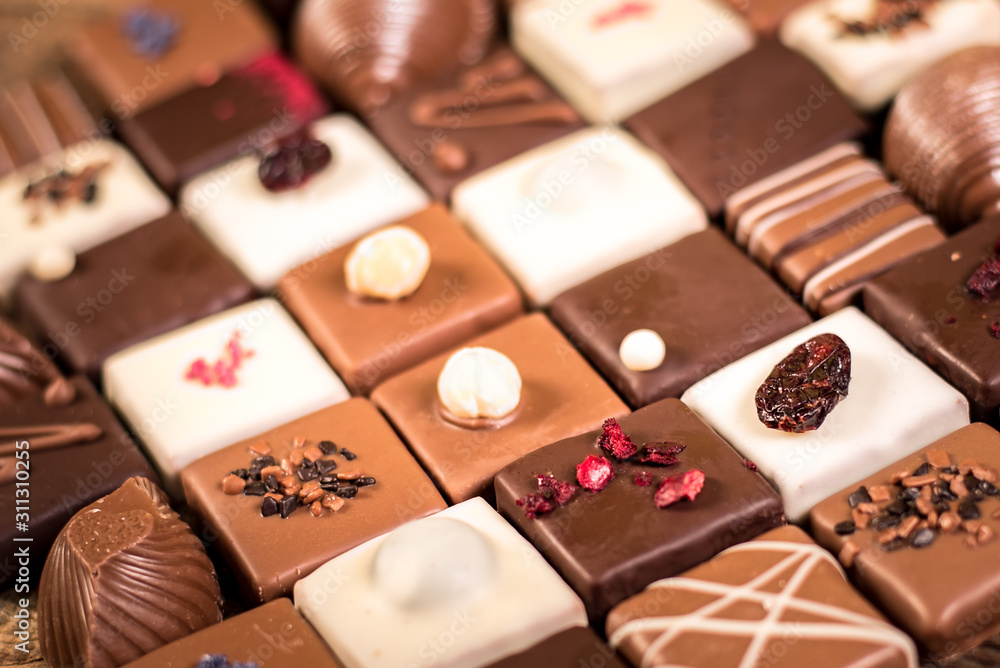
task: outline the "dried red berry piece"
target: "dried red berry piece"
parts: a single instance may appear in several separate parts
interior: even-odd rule
[[[619,460],[627,460],[634,456],[638,450],[637,446],[630,439],[623,431],[615,418],[608,418],[602,425],[603,430],[602,434],[598,437],[598,445]]]
[[[272,192],[282,192],[300,187],[332,161],[332,153],[329,147],[321,141],[312,137],[307,131],[302,131],[285,138],[273,145],[262,158],[258,170],[258,176],[265,189]]]
[[[966,288],[970,293],[981,297],[984,302],[989,301],[1000,282],[1000,256],[995,255],[983,262],[973,273],[966,283]]]
[[[663,479],[654,495],[654,502],[658,508],[665,508],[682,499],[686,498],[693,501],[703,488],[705,480],[705,474],[696,468],[681,474],[676,474]]]
[[[565,505],[573,496],[578,488],[574,485],[568,482],[562,481],[556,478],[550,473],[537,475],[538,489],[539,493],[555,502],[560,507]]]
[[[788,356],[778,363],[756,392],[755,401],[759,419],[767,427],[788,432],[799,433],[817,429],[842,399],[847,396],[851,375],[851,352],[846,343],[836,334],[826,333],[814,337],[796,347]]]
[[[747,469],[753,472],[757,472],[758,470],[756,463],[748,459],[743,459],[744,464]]]
[[[583,461],[576,467],[577,480],[580,486],[589,491],[598,492],[604,489],[614,477],[614,472],[610,461],[604,457],[592,455],[587,455]]]
[[[645,487],[649,487],[652,483],[652,477],[650,473],[643,471],[639,471],[635,473],[634,482],[636,486]]]
[[[555,503],[541,494],[530,494],[515,501],[516,505],[524,509],[525,515],[528,519],[534,519],[541,515],[552,511],[556,507]]]
[[[676,455],[682,452],[686,447],[685,445],[667,441],[661,442],[645,443],[635,457],[635,461],[639,463],[660,466],[670,466],[679,463]]]
[[[990,326],[990,331],[991,335],[995,338],[1000,339],[1000,318],[992,322]]]

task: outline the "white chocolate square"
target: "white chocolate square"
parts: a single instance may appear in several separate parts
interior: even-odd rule
[[[171,206],[167,198],[149,178],[130,152],[111,140],[94,139],[79,142],[54,155],[27,166],[0,179],[0,264],[0,302],[7,300],[19,274],[29,266],[40,252],[49,247],[68,247],[78,254],[166,214]],[[96,194],[93,202],[87,203],[70,199],[58,206],[46,202],[38,209],[40,216],[33,222],[35,210],[23,197],[26,186],[62,168],[76,174],[86,167],[105,162],[109,164],[96,177]]]
[[[397,668],[411,666],[454,668],[484,665],[525,649],[562,630],[588,624],[582,602],[536,550],[482,498],[476,497],[423,519],[416,520],[337,557],[296,583],[294,590],[295,607],[309,621],[347,668]]]
[[[104,393],[144,445],[170,493],[180,499],[179,471],[191,462],[218,449],[349,398],[349,392],[284,308],[275,299],[261,299],[204,319],[119,352],[104,362],[103,370]],[[220,358],[235,332],[240,333],[240,346],[253,352],[237,371],[235,386],[207,385],[185,377],[190,364],[200,357],[211,363]]]
[[[747,459],[752,460],[781,495],[789,521],[803,522],[812,506],[828,496],[969,423],[969,407],[966,399],[855,307],[847,307],[725,367],[691,387],[680,398]],[[851,350],[852,373],[847,396],[832,410],[818,429],[797,435],[765,427],[756,414],[755,393],[774,367],[800,344],[821,333],[832,333],[841,337]]]
[[[623,129],[596,125],[532,150],[474,176],[456,187],[451,198],[454,212],[515,279],[533,304],[542,307],[561,292],[601,273],[707,228],[706,212],[661,158]]]
[[[534,0],[516,4],[511,19],[512,40],[516,50],[540,72],[590,122],[614,122],[641,110],[750,50],[755,42],[752,31],[737,11],[717,0]]]
[[[192,179],[180,192],[180,205],[183,211],[260,290],[271,290],[284,273],[296,266],[344,244],[380,226],[423,210],[430,202],[428,195],[401,168],[390,155],[362,125],[346,114],[335,114],[311,124],[314,136],[329,145],[333,156],[330,164],[301,187],[286,192],[272,193],[263,187],[258,177],[259,156],[248,154]]]
[[[1000,44],[1000,5],[994,0],[946,0],[928,5],[924,10],[925,23],[905,25],[901,30],[863,35],[854,34],[844,29],[843,21],[869,20],[875,11],[876,0],[817,0],[800,8],[788,16],[781,26],[780,38],[785,45],[800,52],[815,63],[832,81],[855,107],[863,111],[875,111],[890,101],[913,76],[950,54],[973,46]]]

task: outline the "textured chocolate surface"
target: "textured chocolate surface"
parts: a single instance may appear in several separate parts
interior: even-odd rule
[[[917,550],[907,544],[893,551],[884,550],[872,525],[848,535],[838,535],[834,528],[839,523],[852,517],[848,497],[861,486],[889,485],[893,474],[914,471],[927,461],[929,450],[942,450],[950,456],[951,465],[957,466],[968,458],[994,470],[1000,469],[1000,434],[985,424],[977,423],[956,431],[816,505],[810,513],[810,526],[817,541],[836,555],[849,540],[859,549],[848,572],[861,591],[898,625],[905,630],[926,650],[935,656],[944,657],[966,650],[1000,631],[1000,619],[994,614],[976,616],[982,611],[996,606],[997,592],[1000,588],[1000,541],[995,539],[971,547],[965,544],[969,535],[963,529],[939,534],[929,546]],[[995,533],[1000,529],[1000,521],[992,516],[1000,509],[1000,499],[988,495],[978,505],[982,524]],[[960,502],[948,502],[953,510]]]
[[[627,126],[665,159],[681,179],[703,203],[711,216],[717,216],[722,210],[725,198],[734,191],[787,167],[835,143],[856,137],[864,131],[864,125],[824,76],[802,57],[769,40],[763,40],[754,50],[711,73],[685,88],[627,119]]]
[[[915,665],[916,653],[912,640],[890,624],[846,582],[835,559],[812,541],[800,528],[791,526],[775,529],[725,552],[676,578],[660,581],[613,609],[606,624],[610,640],[635,665],[681,665],[693,668],[733,668],[746,665],[797,668],[805,665],[821,668],[907,668]]]
[[[525,454],[554,441],[598,427],[606,417],[626,415],[628,409],[544,315],[536,313],[519,318],[489,333],[468,341],[466,347],[482,346],[494,349],[507,356],[516,366],[522,379],[520,403],[511,421],[497,428],[474,429],[456,426],[441,416],[437,391],[438,377],[451,353],[440,355],[381,384],[372,392],[372,400],[388,417],[449,501],[454,503],[478,496],[493,498],[493,476],[502,468]]]
[[[83,509],[63,529],[48,556],[39,587],[39,640],[45,660],[54,668],[85,666],[89,668],[114,668],[185,635],[221,621],[221,597],[214,569],[197,537],[169,506],[168,498],[157,486],[145,478],[131,478],[114,492]]]
[[[491,664],[486,668],[523,668],[531,666],[543,666],[549,668],[584,668],[594,666],[601,666],[607,668],[626,668],[627,664],[618,657],[590,627],[576,627],[554,635],[528,649]]]
[[[356,398],[342,404],[332,406],[206,456],[185,468],[180,476],[188,502],[205,524],[204,534],[212,538],[242,584],[246,599],[259,602],[290,595],[295,582],[336,556],[407,521],[429,515],[446,507],[439,493],[380,414],[367,400]],[[261,516],[261,496],[224,494],[221,481],[232,471],[249,466],[254,457],[249,448],[263,440],[271,449],[271,455],[279,462],[295,450],[293,440],[304,437],[307,450],[326,439],[358,456],[352,462],[339,455],[329,457],[339,465],[334,474],[356,469],[376,479],[375,485],[363,487],[336,512],[325,510],[319,518],[311,515],[308,508],[300,507],[287,518]]]
[[[575,467],[588,455],[605,455],[597,443],[599,431],[582,434],[541,448],[504,468],[496,477],[497,504],[501,513],[529,538],[584,600],[591,620],[598,623],[612,606],[656,580],[678,574],[730,546],[785,523],[780,498],[759,474],[750,471],[736,452],[679,400],[670,398],[653,404],[619,420],[622,429],[638,447],[649,442],[672,441],[686,446],[676,466],[663,468],[615,460],[615,477],[603,491],[592,493],[580,490],[568,504],[536,519],[528,519],[515,500],[537,491],[536,475],[549,471],[559,480],[576,481]],[[654,503],[654,495],[661,478],[697,468],[705,473],[705,486],[693,501],[679,502],[661,510]],[[652,485],[639,487],[633,480],[639,471],[652,474]]]
[[[913,258],[868,284],[864,294],[865,311],[903,344],[965,394],[970,401],[970,418],[997,424],[1000,401],[1000,341],[991,334],[991,324],[1000,319],[1000,298],[987,301],[966,291],[966,283],[983,261],[993,256],[995,245],[1000,234],[1000,218],[993,218],[973,226],[936,247]]]
[[[25,398],[48,394],[47,403],[54,404],[64,403],[68,396],[64,388],[65,381],[57,366],[52,360],[58,348],[50,348],[44,353],[39,349],[8,321],[0,318],[0,407],[7,407]]]
[[[81,26],[70,39],[67,48],[79,73],[89,81],[115,119],[121,120],[170,98],[191,87],[211,81],[227,70],[243,65],[277,46],[277,33],[254,3],[207,3],[202,0],[145,0],[141,3],[121,2],[111,9],[103,6],[104,16],[95,22]],[[178,29],[171,46],[161,54],[137,51],[122,28],[126,14],[139,5],[176,22]]]
[[[286,305],[353,392],[366,394],[380,381],[515,317],[522,311],[521,296],[513,282],[439,203],[426,210],[397,222],[413,229],[426,240],[430,248],[430,268],[419,287],[411,296],[395,301],[370,299],[351,294],[346,285],[344,263],[355,244],[351,243],[289,272],[278,285]]]
[[[342,102],[356,111],[370,111],[385,103],[395,93],[411,85],[453,72],[462,66],[476,64],[487,50],[496,30],[496,8],[491,0],[303,0],[293,21],[293,43],[298,60]]]
[[[341,664],[304,618],[297,612],[289,599],[281,598],[192,634],[152,652],[129,664],[127,668],[194,668],[205,654],[224,655],[232,662],[254,662],[258,668],[278,668],[296,666],[315,668],[343,668]]]
[[[197,86],[123,120],[118,124],[122,135],[164,189],[171,193],[196,174],[216,166],[234,157],[263,149],[276,139],[292,133],[326,113],[328,106],[306,76],[280,54],[269,54],[226,74],[209,86]]]
[[[552,318],[634,408],[667,397],[679,397],[691,384],[743,356],[808,324],[811,319],[801,307],[715,228],[691,235],[644,257],[607,272],[563,293],[551,302],[549,311]],[[657,332],[666,344],[666,360],[651,371],[632,371],[624,365],[618,353],[621,342],[630,331],[644,328]]]
[[[996,211],[1000,197],[1000,185],[994,175],[1000,160],[1000,147],[995,130],[999,118],[996,101],[1000,95],[1000,47],[977,47],[967,49],[942,60],[911,80],[899,93],[887,120],[884,136],[885,163],[889,173],[902,181],[908,191],[929,210],[937,214],[945,228],[953,231],[973,223],[983,216]]]
[[[12,539],[16,536],[31,537],[32,555],[43,555],[72,516],[86,505],[116,490],[124,481],[133,476],[144,476],[156,481],[151,467],[105,403],[86,379],[78,376],[68,381],[75,397],[68,405],[48,406],[41,395],[26,397],[14,403],[0,407],[0,456],[13,458],[15,454],[13,444],[25,440],[29,441],[30,502],[30,519],[28,532],[15,531],[15,508],[14,481],[0,482],[0,512],[12,520],[0,525],[0,543],[3,547],[0,569],[0,586],[11,580],[16,572],[13,555],[18,546]],[[33,578],[41,573],[41,561],[34,563]],[[45,446],[39,439],[54,441]]]
[[[463,69],[452,77],[409,88],[366,119],[375,133],[437,200],[447,200],[453,187],[466,178],[526,151],[582,128],[583,124],[576,113],[508,47],[501,45],[474,67]]]
[[[26,276],[15,290],[15,305],[21,318],[42,342],[59,351],[60,359],[74,372],[85,373],[96,383],[104,360],[112,354],[134,344],[249,300],[255,295],[252,286],[177,211],[79,255],[73,272],[66,278],[48,283]],[[61,338],[68,327],[78,331],[77,336]]]

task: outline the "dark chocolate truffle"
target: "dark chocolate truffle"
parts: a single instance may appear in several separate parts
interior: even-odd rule
[[[115,492],[83,509],[63,529],[49,554],[39,587],[39,640],[43,656],[53,668],[116,668],[168,643],[221,620],[221,596],[214,568],[197,537],[170,507],[167,497],[156,485],[144,478],[131,478]]]

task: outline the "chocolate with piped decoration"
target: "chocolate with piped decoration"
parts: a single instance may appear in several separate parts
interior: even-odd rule
[[[52,668],[115,668],[191,633],[221,621],[221,596],[215,570],[199,539],[170,507],[166,494],[147,478],[130,478],[115,491],[79,511],[62,530],[46,560],[39,587],[38,639],[43,656]]]
[[[451,77],[408,88],[366,119],[373,131],[430,192],[435,199],[446,201],[453,187],[462,180],[530,149],[581,128],[583,124],[574,110],[560,98],[507,46],[498,46],[478,64],[460,71]]]
[[[493,497],[493,476],[501,469],[521,456],[551,442],[598,427],[605,418],[625,415],[628,409],[542,313],[522,317],[467,342],[465,346],[490,348],[508,357],[516,367],[522,380],[520,402],[511,414],[498,420],[480,420],[463,427],[443,415],[438,394],[438,378],[452,354],[439,355],[380,384],[372,393],[372,401],[384,412],[447,498],[453,503],[478,496]]]
[[[76,376],[60,382],[62,396],[57,405],[47,401],[39,391],[0,406],[0,511],[13,520],[0,526],[0,540],[4,546],[0,563],[15,563],[14,554],[19,546],[14,536],[30,538],[32,554],[44,555],[61,529],[77,511],[99,498],[112,492],[131,476],[142,476],[156,481],[156,474],[95,389],[84,377]],[[27,532],[17,531],[13,519],[17,508],[14,491],[18,470],[28,471],[30,486],[30,519]],[[29,451],[27,469],[17,465],[17,452]],[[17,571],[12,570],[9,574],[0,573],[0,585],[13,579]],[[35,578],[42,572],[39,561],[31,574]],[[16,444],[25,442],[29,445],[19,448]]]
[[[991,605],[1000,583],[996,562],[1000,559],[1000,541],[992,537],[1000,528],[1000,500],[989,477],[995,478],[1000,465],[1000,434],[985,424],[977,423],[958,430],[836,493],[815,506],[810,514],[810,524],[816,541],[835,554],[850,555],[849,575],[863,593],[928,652],[943,658],[969,649],[1000,631],[1000,618],[979,616],[975,624],[968,622]],[[837,525],[851,516],[850,497],[861,486],[868,490],[887,486],[896,497],[876,503],[868,525],[849,534],[837,532]],[[975,505],[979,518],[964,507]],[[924,529],[930,529],[928,538],[923,537]]]
[[[659,580],[612,610],[606,623],[610,642],[634,665],[680,665],[701,668],[735,668],[748,665],[792,668],[807,665],[823,668],[874,667],[883,668],[916,668],[918,655],[911,638],[885,621],[879,613],[847,583],[834,557],[813,542],[801,529],[790,526],[771,530],[747,542],[731,547],[711,560],[673,578]]]
[[[53,359],[59,347],[46,348],[45,354],[9,322],[0,317],[0,407],[8,407],[26,398],[42,395],[46,403],[52,405],[62,405],[73,399],[75,392],[67,389],[67,383]]]
[[[261,602],[289,595],[295,582],[332,558],[407,521],[431,514],[446,506],[436,488],[386,422],[366,399],[356,398],[280,426],[203,457],[183,470],[181,479],[189,505],[216,539],[216,545],[236,576],[248,601]],[[277,492],[274,516],[262,516],[262,502]],[[225,480],[231,475],[245,484],[241,491],[227,490]],[[280,502],[290,495],[294,497],[285,515],[281,515]],[[280,468],[287,461],[288,475]]]
[[[834,144],[858,137],[866,126],[819,70],[799,55],[789,51],[774,40],[762,40],[753,50],[627,119],[626,123],[642,140],[664,157],[681,179],[703,203],[711,216],[716,216],[722,211],[725,199],[734,191],[757,182]]]
[[[489,255],[463,230],[442,205],[436,205],[400,221],[426,239],[430,252],[430,267],[416,291],[401,300],[380,300],[351,294],[345,279],[345,262],[354,247],[352,242],[287,273],[277,285],[285,303],[353,392],[366,394],[379,382],[515,317],[522,312],[521,298],[516,286]]]
[[[108,356],[124,348],[251,299],[255,289],[177,211],[78,255],[74,269],[68,277],[54,281],[42,281],[29,276],[22,279],[15,289],[14,300],[20,318],[74,372],[87,374],[94,383],[98,381],[101,365]],[[64,339],[58,336],[70,322],[78,323],[78,334]]]
[[[339,101],[356,111],[369,112],[377,109],[402,90],[477,63],[487,51],[497,29],[496,6],[489,0],[303,0],[293,20],[293,44],[297,58],[308,72],[325,85]]]
[[[495,481],[498,510],[540,550],[585,601],[591,621],[599,622],[611,607],[659,578],[675,575],[726,548],[785,522],[780,498],[760,475],[747,469],[739,455],[679,400],[671,398],[649,405],[618,421],[623,431],[637,445],[668,440],[685,446],[674,466],[660,467],[634,460],[613,462],[615,477],[600,493],[578,492],[562,508],[530,520],[515,501],[536,491],[536,475],[550,471],[556,478],[574,480],[574,467],[587,457],[604,454],[598,443],[599,432],[584,433],[540,448],[502,469]],[[702,470],[705,487],[692,498],[660,508],[654,503],[657,486],[668,476]],[[654,485],[641,486],[634,483],[636,473],[650,473]]]
[[[555,322],[635,408],[669,396],[679,397],[690,385],[723,366],[811,322],[808,314],[715,228],[691,235],[648,255],[608,271],[554,298],[548,311]],[[660,335],[665,344],[665,359],[655,368],[643,371],[630,370],[622,360],[619,347],[630,332],[646,327]]]
[[[245,64],[277,47],[277,33],[254,3],[238,3],[214,5],[197,0],[145,0],[141,3],[122,3],[77,30],[67,45],[74,68],[92,86],[106,108],[118,119],[124,119],[171,98],[190,88],[210,83],[227,71]]]

